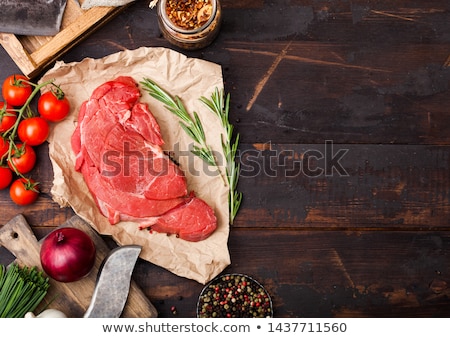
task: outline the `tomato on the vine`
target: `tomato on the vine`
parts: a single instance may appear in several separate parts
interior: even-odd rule
[[[17,133],[20,140],[28,145],[32,146],[36,146],[41,144],[46,141],[50,131],[49,125],[47,121],[41,117],[30,117],[32,118],[27,118],[21,121],[18,126]]]
[[[23,106],[31,95],[33,90],[32,87],[28,81],[28,78],[22,75],[18,74],[14,74],[9,76],[5,79],[3,83],[2,90],[3,97],[6,102],[12,106]]]
[[[12,110],[12,106],[3,102],[0,102],[0,133],[4,132],[10,129],[15,123],[17,119],[17,115],[16,112]]]
[[[46,119],[53,122],[58,122],[63,120],[69,114],[70,110],[70,104],[67,98],[62,90],[58,86],[57,90],[53,91],[53,90],[43,93],[40,97],[38,101],[38,111],[41,116]]]
[[[36,154],[33,148],[27,144],[16,144],[11,153],[11,158],[8,162],[9,167],[15,172],[16,171],[22,174],[28,173],[30,171],[34,168],[36,161]]]
[[[28,205],[36,201],[38,197],[39,193],[39,184],[32,179],[22,178],[18,178],[11,184],[10,189],[10,197],[16,204],[21,205]]]
[[[10,168],[6,166],[0,165],[0,190],[7,188],[11,183],[13,178],[13,174]]]

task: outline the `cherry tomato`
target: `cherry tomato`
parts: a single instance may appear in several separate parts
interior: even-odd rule
[[[46,119],[53,122],[58,122],[64,119],[69,114],[70,110],[70,104],[67,98],[64,94],[60,88],[56,91],[48,91],[41,95],[38,101],[38,111],[41,116]]]
[[[17,113],[12,110],[12,106],[3,102],[0,102],[0,133],[4,132],[10,129],[15,123],[17,119]]]
[[[36,161],[36,154],[33,148],[27,144],[17,144],[15,148],[13,148],[12,153],[11,161],[8,161],[8,164],[12,171],[16,171],[22,174],[28,173],[30,171],[34,168]]]
[[[1,136],[0,139],[0,162],[7,153],[9,149],[9,142],[3,138]]]
[[[10,189],[10,197],[16,204],[21,205],[28,205],[36,201],[38,197],[39,193],[39,184],[32,179],[18,178],[11,184]]]
[[[5,166],[0,166],[0,190],[7,188],[11,183],[13,178],[13,174],[9,167]]]
[[[25,76],[17,74],[13,74],[6,78],[3,83],[2,90],[3,97],[6,102],[12,106],[23,106],[26,102],[30,96],[32,92],[32,88]]]
[[[46,141],[50,131],[49,125],[47,121],[41,117],[32,117],[20,121],[17,131],[19,138],[22,142],[27,144],[31,146],[36,146],[41,144]]]

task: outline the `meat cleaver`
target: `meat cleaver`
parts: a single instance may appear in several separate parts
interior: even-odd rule
[[[141,251],[141,246],[135,245],[125,245],[113,249],[104,259],[99,269],[96,283],[90,304],[84,315],[84,318],[116,318],[120,317],[128,297],[133,269]]]
[[[68,0],[0,0],[0,14],[1,12],[0,29],[0,33],[11,33],[19,35],[38,35],[49,36],[56,35],[60,30],[61,24],[67,1]]]

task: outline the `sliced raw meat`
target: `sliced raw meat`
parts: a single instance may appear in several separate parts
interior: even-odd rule
[[[147,219],[141,223],[141,228],[148,228],[153,231],[177,235],[180,238],[192,242],[200,241],[210,236],[210,234],[217,228],[217,220],[213,210],[209,205],[199,198],[192,196],[190,200],[183,204],[171,210],[159,217],[152,219]]]
[[[85,101],[80,108],[77,127],[72,137],[72,147],[76,157],[75,169],[82,173],[85,181],[100,211],[113,225],[123,220],[130,220],[140,223],[141,228],[151,224],[154,230],[160,232],[174,233],[187,240],[195,241],[206,238],[215,230],[216,221],[213,209],[203,201],[193,195],[188,196],[187,185],[184,174],[180,169],[162,150],[163,141],[158,123],[146,105],[139,102],[140,94],[137,84],[131,77],[120,77],[112,81],[106,82],[94,90],[89,100]]]
[[[114,224],[118,222],[122,213],[139,217],[158,216],[180,204],[186,200],[187,186],[183,172],[164,153],[161,147],[163,143],[158,124],[146,105],[138,102],[140,95],[139,89],[133,79],[126,77],[121,77],[113,81],[107,82],[96,89],[89,100],[82,104],[79,115],[79,122],[72,138],[72,146],[76,156],[76,170],[82,172],[89,189],[103,214]]]

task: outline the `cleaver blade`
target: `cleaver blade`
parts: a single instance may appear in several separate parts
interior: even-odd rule
[[[132,273],[142,248],[140,245],[125,245],[114,249],[106,256],[99,269],[96,283],[90,304],[84,315],[84,318],[119,318],[127,301],[130,287]]]
[[[0,14],[1,12],[0,29],[0,33],[11,33],[19,35],[33,35],[52,36],[57,34],[60,30],[62,20],[67,2],[67,0],[0,0]]]

